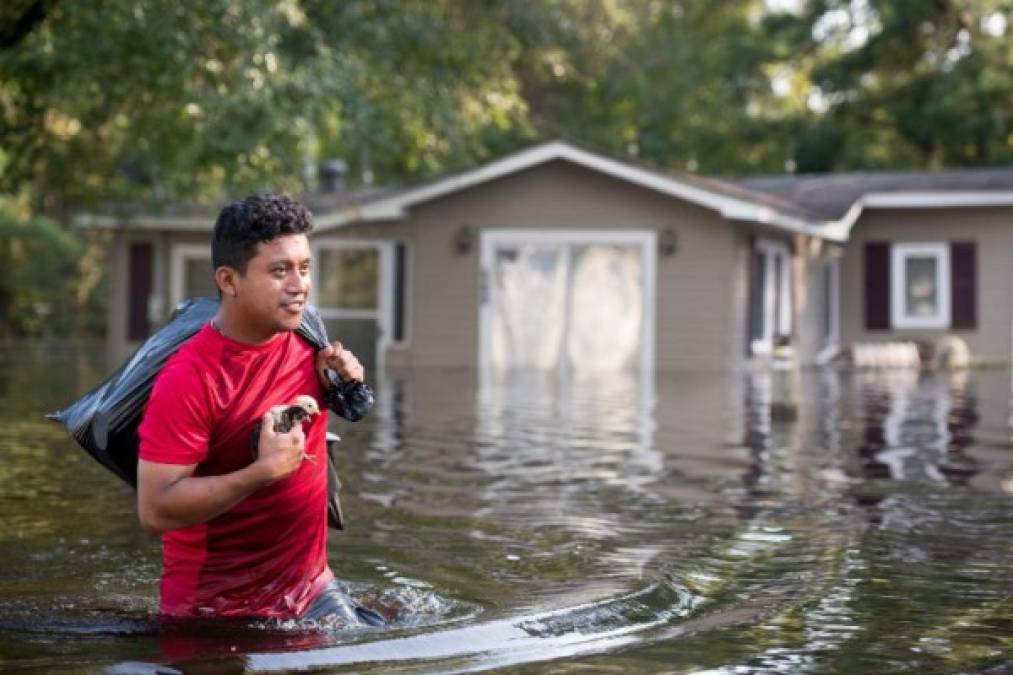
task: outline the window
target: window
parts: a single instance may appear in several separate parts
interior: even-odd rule
[[[792,331],[792,307],[790,250],[783,242],[761,239],[756,242],[753,253],[753,275],[751,281],[751,354],[773,354],[775,347],[789,344]]]
[[[915,244],[894,244],[891,248],[891,323],[893,328],[935,329],[949,328],[951,319],[950,296],[950,249],[946,243],[919,243]]]
[[[380,367],[386,350],[392,343],[405,341],[404,308],[405,279],[404,274],[405,249],[402,244],[387,241],[342,239],[314,241],[314,288],[311,302],[317,305],[331,339],[337,339],[354,352],[368,368]]]
[[[363,310],[372,311],[378,308],[380,278],[379,274],[380,258],[380,248],[320,248],[317,263],[319,270],[317,294],[318,302],[321,308],[347,310]]]
[[[171,248],[171,278],[170,283],[171,307],[175,307],[182,300],[199,297],[217,297],[217,287],[214,277],[214,270],[211,262],[210,247],[205,244],[177,244]]]

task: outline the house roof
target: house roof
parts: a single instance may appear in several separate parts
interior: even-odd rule
[[[78,226],[84,227],[117,229],[126,225],[135,229],[167,229],[179,231],[194,231],[207,232],[212,230],[220,208],[201,205],[174,203],[162,204],[155,208],[150,205],[139,203],[120,203],[108,207],[104,213],[78,213],[74,219]],[[364,186],[331,193],[314,192],[297,195],[297,199],[316,216],[352,208],[360,204],[399,192],[403,189],[397,186]]]
[[[685,174],[665,173],[594,153],[565,142],[554,141],[516,152],[482,166],[415,187],[407,188],[377,199],[369,200],[321,215],[316,220],[318,230],[326,230],[356,222],[404,218],[412,207],[550,162],[565,161],[719,212],[728,219],[756,222],[794,232],[811,233],[812,225],[796,207],[778,197],[755,192],[727,182]]]
[[[325,231],[355,223],[396,220],[406,217],[413,207],[551,162],[568,162],[717,212],[727,219],[761,224],[788,232],[809,234],[843,242],[865,208],[934,208],[1003,205],[1013,205],[1013,167],[925,172],[894,172],[760,177],[741,179],[724,179],[664,171],[605,156],[559,140],[527,148],[475,168],[415,186],[373,186],[329,194],[311,193],[299,197],[314,213],[317,231]],[[212,212],[178,210],[158,214],[118,211],[109,215],[84,214],[76,219],[84,227],[129,227],[201,231],[211,230],[215,216]]]
[[[868,195],[943,193],[992,193],[1013,191],[1013,167],[998,168],[946,170],[927,172],[866,172],[785,176],[767,176],[742,179],[732,182],[748,190],[769,195],[792,203],[823,220],[841,220],[857,201]]]

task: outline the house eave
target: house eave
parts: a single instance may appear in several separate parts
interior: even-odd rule
[[[1013,190],[958,190],[870,192],[857,199],[843,216],[836,220],[816,220],[786,212],[772,205],[727,194],[585,150],[562,141],[552,141],[524,150],[474,169],[386,197],[351,203],[315,215],[316,232],[323,232],[359,223],[401,220],[408,217],[413,207],[553,161],[562,160],[641,187],[714,211],[729,221],[753,223],[792,234],[801,234],[839,243],[847,242],[851,230],[866,209],[916,209],[963,208],[1013,205]],[[213,229],[214,217],[141,215],[129,216],[81,214],[74,218],[78,227],[95,229],[144,230],[166,230],[207,233]]]
[[[811,221],[783,213],[771,207],[716,193],[606,157],[592,153],[560,141],[554,141],[528,149],[470,171],[403,192],[394,196],[323,215],[317,219],[317,230],[324,231],[348,225],[356,222],[399,219],[405,217],[412,207],[473,187],[493,181],[551,161],[563,160],[642,187],[716,211],[727,219],[754,222],[772,226],[789,232],[824,237]]]
[[[827,238],[842,242],[848,241],[851,230],[866,209],[928,209],[951,208],[977,208],[997,206],[1013,206],[1013,191],[908,191],[900,192],[867,193],[854,202],[841,219],[827,223]]]
[[[212,231],[214,219],[191,217],[129,216],[111,216],[83,213],[75,216],[73,222],[75,226],[84,229],[143,230],[149,230],[154,231],[167,230],[204,233]]]

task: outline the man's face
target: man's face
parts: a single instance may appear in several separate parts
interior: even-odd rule
[[[235,276],[236,296],[236,306],[247,324],[266,333],[295,329],[300,323],[311,285],[311,254],[307,237],[301,233],[281,236],[268,242],[259,243],[254,257],[249,260],[245,274]]]

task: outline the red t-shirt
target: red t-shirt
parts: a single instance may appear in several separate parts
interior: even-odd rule
[[[163,573],[161,583],[161,613],[171,616],[249,616],[290,618],[300,615],[333,576],[326,559],[326,411],[304,423],[307,453],[317,461],[304,460],[294,475],[256,491],[224,513],[204,523],[175,530],[163,534]],[[253,426],[272,406],[289,403],[298,395],[307,394],[322,402],[322,391],[315,369],[315,349],[291,330],[281,333],[261,345],[247,345],[225,338],[208,323],[170,358],[156,379],[139,431],[139,457],[147,461],[170,464],[196,464],[195,476],[221,475],[235,471],[251,463],[250,440]]]

